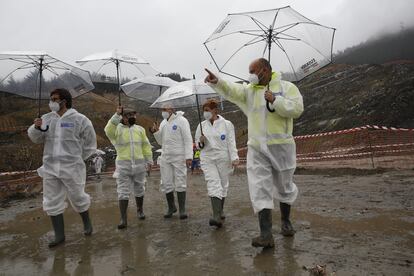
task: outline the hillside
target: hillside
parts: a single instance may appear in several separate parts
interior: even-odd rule
[[[414,63],[392,63],[380,65],[331,65],[314,74],[297,84],[304,98],[305,110],[303,114],[295,123],[295,135],[337,130],[369,124],[414,128]],[[37,113],[36,102],[16,96],[2,93],[0,97],[0,151],[3,157],[0,161],[0,171],[31,169],[37,168],[41,163],[41,146],[32,144],[27,137],[26,130]],[[73,107],[90,118],[96,130],[98,139],[98,147],[103,148],[110,144],[103,131],[105,125],[116,109],[118,98],[117,93],[111,92],[112,86],[96,85],[99,89],[75,99]],[[245,116],[237,107],[230,103],[224,102],[223,115],[234,123],[236,131],[237,143],[239,147],[244,146],[247,141],[247,125]],[[147,104],[122,95],[122,102],[124,106],[134,107],[139,113],[137,122],[147,129],[151,126],[157,116],[159,121],[161,117],[157,110],[149,109]],[[194,132],[198,123],[198,116],[196,111],[186,109],[186,115]],[[46,112],[47,104],[45,101],[42,105],[42,113]],[[158,148],[152,135],[149,136],[151,143]]]
[[[399,32],[384,34],[380,36],[372,38],[358,45],[353,46],[339,52],[334,55],[334,63],[339,64],[381,64],[397,60],[414,60],[414,26],[406,29],[402,28]]]
[[[305,110],[303,114],[296,123],[296,134],[303,134],[344,129],[369,124],[411,128],[414,127],[414,63],[407,64],[363,65],[352,66],[348,65],[333,65],[304,80],[298,84],[304,98]]]

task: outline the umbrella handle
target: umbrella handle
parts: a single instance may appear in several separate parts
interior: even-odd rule
[[[271,109],[270,106],[270,102],[266,100],[266,107],[268,111],[272,113],[275,112],[275,109]]]
[[[47,125],[45,129],[43,129],[40,127],[34,127],[37,129],[42,132],[44,132],[48,131],[49,127],[49,125]]]
[[[205,145],[204,143],[198,142],[198,145],[200,149],[203,149]]]

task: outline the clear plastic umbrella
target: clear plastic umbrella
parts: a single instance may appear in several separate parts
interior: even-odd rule
[[[235,78],[247,81],[249,72],[246,68],[251,61],[260,57],[267,58],[271,63],[273,68],[277,68],[282,74],[284,79],[292,81],[298,81],[327,65],[332,61],[332,52],[335,29],[321,25],[307,18],[290,7],[286,6],[281,8],[259,11],[229,14],[208,39],[204,44],[219,71]]]
[[[49,93],[43,93],[43,91],[51,91],[57,88],[65,88],[71,93],[72,97],[76,97],[88,92],[94,88],[89,72],[67,62],[62,61],[44,52],[20,51],[12,51],[10,52],[0,52],[0,91],[16,94],[21,96],[38,100],[38,117],[40,117],[40,108],[42,99],[49,99]]]
[[[136,79],[122,85],[121,86],[122,89],[127,96],[149,103],[153,103],[162,93],[170,87],[178,84],[179,83],[167,77],[155,76],[148,76],[142,78]]]
[[[117,83],[118,90],[119,106],[121,103],[121,82],[127,82],[132,79],[139,77],[152,76],[159,74],[146,60],[132,53],[115,49],[111,51],[98,53],[87,56],[76,62],[92,72],[92,77],[94,81],[114,82]],[[114,76],[114,69],[116,69],[116,75]]]
[[[219,98],[219,95],[210,87],[204,83],[197,83],[193,80],[186,81],[180,82],[176,85],[169,88],[159,97],[158,97],[150,107],[153,108],[162,108],[169,107],[176,108],[197,107],[201,103],[205,101],[210,98]]]
[[[200,103],[202,103],[211,98],[214,98],[221,101],[220,97],[211,87],[204,83],[199,83],[194,80],[191,80],[180,82],[176,85],[171,87],[164,92],[150,107],[153,108],[181,108],[190,107],[197,108],[198,114],[199,123],[201,123],[201,116],[199,108]]]

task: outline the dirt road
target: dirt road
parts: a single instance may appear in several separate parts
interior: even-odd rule
[[[393,171],[371,174],[347,172],[343,173],[332,170],[324,173],[311,174],[304,171],[294,177],[301,192],[293,210],[293,222],[298,234],[293,238],[283,238],[279,233],[279,210],[273,212],[275,249],[264,251],[251,247],[250,241],[258,232],[258,222],[253,213],[249,199],[245,173],[239,172],[231,178],[230,189],[225,208],[226,216],[225,227],[217,231],[207,225],[211,210],[203,175],[189,175],[188,202],[189,219],[181,222],[177,217],[167,220],[162,217],[166,207],[164,198],[158,190],[159,173],[153,173],[148,181],[144,207],[147,219],[140,222],[136,217],[135,202],[130,201],[128,229],[123,231],[115,229],[119,219],[115,182],[111,177],[105,177],[101,180],[90,180],[87,184],[87,190],[93,198],[91,214],[95,232],[92,237],[86,238],[82,235],[81,218],[69,207],[65,213],[66,244],[50,251],[47,247],[47,240],[52,236],[51,223],[41,208],[41,195],[35,198],[10,202],[8,207],[0,209],[0,275],[216,275],[309,275],[302,267],[311,267],[317,264],[326,264],[329,272],[338,275],[414,275],[414,171]]]

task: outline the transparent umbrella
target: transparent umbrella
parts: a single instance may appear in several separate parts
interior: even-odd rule
[[[94,81],[113,82],[117,83],[119,105],[121,105],[121,83],[130,81],[130,80],[138,77],[151,76],[159,74],[146,60],[132,53],[115,49],[111,51],[92,54],[81,59],[76,62],[86,69],[92,72],[92,77]]]
[[[332,52],[335,29],[324,26],[309,19],[288,6],[281,8],[259,11],[229,14],[204,43],[207,50],[220,72],[238,79],[247,81],[249,72],[245,69],[251,61],[260,57],[267,58],[274,68],[278,68],[285,80],[298,81],[322,68],[332,61]]]
[[[44,52],[20,51],[12,51],[10,52],[0,52],[0,91],[16,94],[21,96],[38,100],[38,117],[40,117],[40,108],[42,99],[49,99],[49,93],[43,93],[43,91],[51,91],[57,88],[65,88],[71,93],[72,97],[76,97],[88,92],[94,88],[89,72],[67,62],[62,61]]]
[[[128,96],[151,104],[159,97],[160,97],[163,92],[170,87],[179,83],[167,77],[155,76],[148,76],[142,78],[136,79],[122,85],[121,86],[123,92]],[[156,118],[156,123],[158,119],[158,109],[157,111]]]
[[[142,78],[136,79],[122,85],[121,86],[123,92],[128,96],[148,103],[152,103],[166,90],[170,87],[175,85],[179,83],[167,77],[155,76],[147,76]]]
[[[202,103],[211,98],[216,98],[214,99],[221,100],[220,96],[210,87],[204,83],[198,83],[195,79],[191,80],[180,82],[176,85],[171,87],[164,92],[150,107],[153,108],[181,108],[190,107],[197,108],[199,122],[201,127],[201,116],[199,107],[200,103]]]
[[[328,64],[332,61],[332,51],[335,28],[326,27],[307,18],[290,7],[290,5],[282,8],[260,11],[229,14],[208,39],[204,44],[219,71],[230,76],[247,81],[248,77],[248,71],[246,67],[251,61],[259,57],[266,57],[272,65],[283,73],[284,79],[292,81],[298,81]]]

